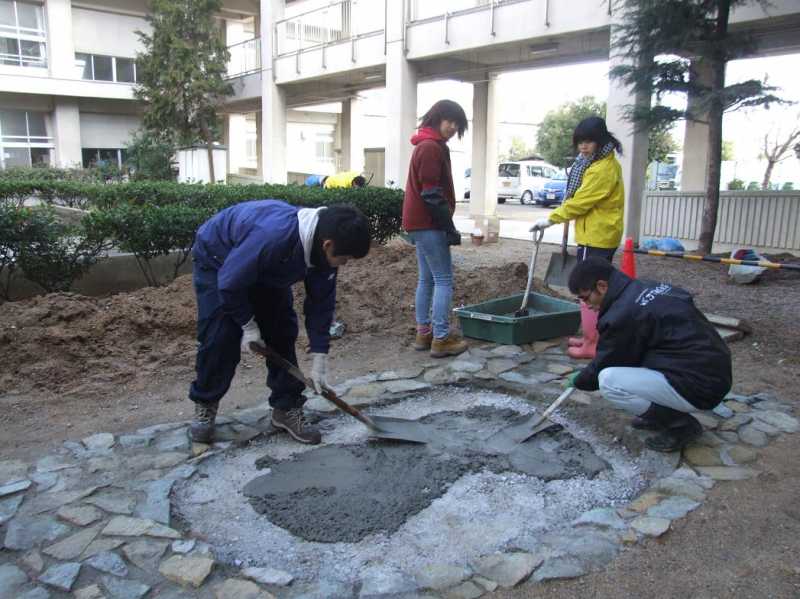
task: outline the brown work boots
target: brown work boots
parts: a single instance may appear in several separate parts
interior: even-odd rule
[[[289,433],[294,439],[302,443],[315,445],[321,443],[321,434],[317,428],[311,426],[306,419],[302,407],[299,407],[288,410],[282,410],[277,408],[273,408],[272,413],[271,422],[274,427],[282,429]]]
[[[430,357],[439,358],[458,355],[466,351],[468,347],[465,341],[455,333],[451,332],[443,338],[434,338],[432,331],[420,331],[418,328],[413,346],[416,351],[425,351],[430,350]]]
[[[195,402],[194,418],[189,427],[189,435],[191,440],[196,443],[208,444],[213,443],[215,422],[218,410],[219,402],[215,402],[208,404],[203,404]]]
[[[450,331],[448,335],[443,338],[433,338],[431,343],[430,352],[431,357],[440,358],[451,356],[455,356],[460,354],[467,350],[468,346],[464,339]]]

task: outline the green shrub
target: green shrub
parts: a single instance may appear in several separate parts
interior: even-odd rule
[[[784,191],[792,191],[794,190],[794,186],[793,182],[786,182],[782,185],[781,190]]]
[[[20,268],[25,274],[25,278],[39,285],[45,292],[66,291],[97,261],[101,254],[111,247],[105,233],[86,225],[70,226],[60,222],[52,208],[45,206],[30,208],[5,204],[0,206],[0,273],[4,273],[0,293],[4,299],[10,300],[12,284]]]
[[[31,167],[12,167],[0,170],[0,181],[6,180],[29,181],[67,181],[91,183],[96,183],[103,182],[108,176],[111,171],[106,172],[101,168],[56,168],[45,165],[39,165]]]
[[[727,186],[727,189],[732,191],[737,190],[744,190],[745,186],[743,180],[735,178],[729,182]]]
[[[175,152],[175,146],[170,140],[162,136],[157,136],[145,130],[136,133],[127,148],[127,156],[126,165],[129,169],[134,180],[148,180],[171,181],[175,179],[176,173],[172,159]]]
[[[752,181],[747,184],[746,190],[751,191],[756,191],[761,189],[761,187],[757,182],[753,181]]]
[[[133,254],[148,284],[153,287],[160,283],[155,274],[152,261],[159,256],[167,256],[177,251],[172,278],[176,277],[181,267],[189,257],[196,230],[211,214],[208,210],[191,206],[175,204],[165,206],[125,204],[121,204],[105,211],[99,211],[93,215],[92,226],[98,235],[108,234],[119,249]]]

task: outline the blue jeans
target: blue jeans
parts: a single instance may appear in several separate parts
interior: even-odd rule
[[[449,333],[449,319],[453,290],[453,280],[451,255],[445,232],[441,230],[427,229],[408,232],[415,244],[418,263],[418,281],[415,298],[416,320],[418,325],[424,326],[432,324],[434,338],[442,339]]]

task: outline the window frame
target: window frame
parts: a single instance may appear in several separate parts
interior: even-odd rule
[[[0,62],[0,66],[6,66],[26,68],[47,68],[48,64],[47,47],[47,37],[46,14],[43,4],[32,2],[21,2],[17,0],[3,0],[12,4],[14,17],[14,26],[0,24],[0,37],[17,41],[17,54],[6,53],[0,54],[0,61],[12,61],[16,56],[16,64],[9,62]],[[41,29],[20,26],[18,4],[35,7],[39,12],[41,24]],[[34,58],[23,54],[23,42],[30,42],[39,45],[39,58]]]
[[[107,83],[118,83],[126,85],[134,85],[138,83],[138,73],[136,59],[128,57],[108,55],[96,54],[85,52],[80,52],[76,51],[74,60],[76,69],[78,68],[79,55],[88,57],[88,64],[90,64],[91,79],[84,77],[82,72],[79,78],[85,81],[93,81]],[[97,79],[95,65],[95,57],[109,58],[111,61],[112,80],[101,79]],[[118,77],[117,60],[130,60],[133,68],[133,81],[119,81]]]
[[[41,114],[44,120],[45,132],[48,132],[47,114],[36,111],[32,111],[13,109],[4,109],[4,111],[13,112],[22,112],[25,116],[25,127],[26,135],[4,135],[2,129],[2,120],[0,120],[0,168],[6,168],[5,161],[5,149],[23,149],[27,150],[28,158],[28,166],[32,166],[32,149],[47,149],[49,154],[50,162],[52,165],[53,152],[55,149],[52,136],[31,135],[30,118],[30,113]]]

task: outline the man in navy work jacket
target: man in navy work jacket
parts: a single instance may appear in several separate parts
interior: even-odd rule
[[[646,440],[646,445],[656,451],[668,452],[680,449],[702,433],[702,426],[689,412],[713,409],[731,389],[732,368],[730,351],[713,326],[695,306],[691,295],[684,290],[665,283],[656,284],[629,278],[604,260],[590,258],[575,267],[569,279],[570,290],[599,313],[598,327],[599,339],[596,356],[588,366],[571,376],[566,385],[589,391],[597,390],[616,407],[634,414],[633,428],[656,431],[657,435]]]
[[[250,351],[250,341],[263,341],[296,366],[295,344],[298,333],[298,322],[293,307],[292,284],[304,280],[306,293],[304,306],[305,322],[313,358],[311,377],[318,394],[326,384],[329,331],[335,309],[337,268],[352,258],[364,258],[370,247],[369,225],[364,215],[355,208],[346,206],[311,209],[294,207],[275,199],[240,203],[218,213],[199,228],[193,249],[193,281],[198,305],[198,349],[196,361],[196,378],[190,387],[189,396],[195,403],[195,416],[190,428],[191,439],[208,444],[213,440],[214,424],[220,400],[230,387],[242,351]],[[271,391],[272,423],[302,443],[319,444],[321,433],[306,422],[302,410],[304,385],[282,369],[269,367],[267,384]]]

